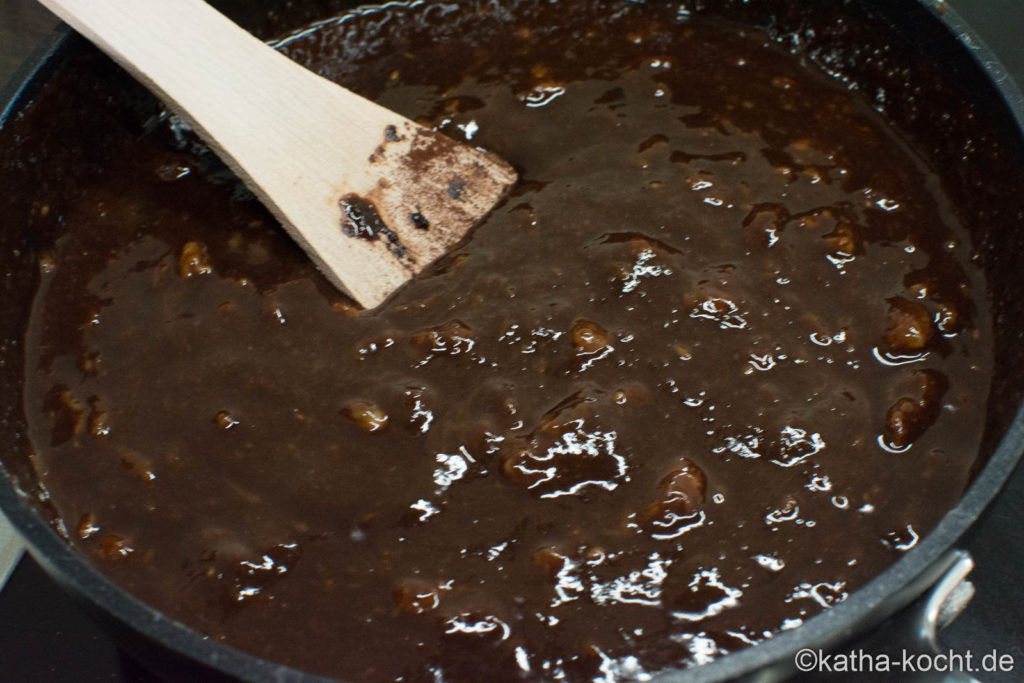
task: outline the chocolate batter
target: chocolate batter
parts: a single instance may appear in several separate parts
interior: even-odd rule
[[[397,111],[497,153],[520,170],[520,185],[467,242],[372,313],[363,313],[329,286],[272,220],[176,121],[106,133],[110,156],[61,215],[62,231],[40,258],[42,278],[28,333],[25,402],[38,468],[74,544],[117,582],[169,615],[240,649],[313,672],[358,680],[618,680],[707,661],[794,627],[865,583],[917,542],[958,499],[978,450],[990,372],[989,318],[964,235],[937,178],[861,98],[757,31],[688,16],[674,5],[603,0],[570,3],[473,1],[391,5],[328,22],[281,42],[288,55]]]

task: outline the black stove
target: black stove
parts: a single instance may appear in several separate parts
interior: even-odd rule
[[[148,683],[159,679],[119,650],[117,642],[83,613],[77,605],[56,586],[30,556],[23,557],[0,592],[0,681],[52,681]],[[940,634],[943,647],[957,653],[972,652],[976,659],[993,652],[1014,658],[1013,672],[984,674],[983,681],[1024,681],[1024,586],[1019,578],[1024,562],[1024,466],[1009,481],[1004,492],[961,544],[974,558],[975,567],[969,578],[977,590],[966,610]],[[1024,87],[1024,0],[948,0],[998,55],[1018,83]],[[56,24],[56,20],[32,0],[0,0],[0,84],[5,83],[31,50]]]

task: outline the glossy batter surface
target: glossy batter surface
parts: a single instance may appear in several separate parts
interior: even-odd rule
[[[116,581],[172,616],[246,651],[297,667],[356,680],[626,680],[666,668],[699,664],[797,626],[877,575],[932,527],[962,493],[980,440],[991,353],[980,277],[938,180],[859,97],[757,32],[689,17],[672,5],[595,0],[573,3],[429,2],[355,14],[284,41],[287,54],[400,112],[502,155],[522,174],[517,190],[463,246],[372,314],[360,312],[327,284],[258,205],[172,120],[143,135],[116,137],[112,158],[62,217],[66,230],[40,260],[43,276],[30,327],[25,403],[40,471],[74,543]]]

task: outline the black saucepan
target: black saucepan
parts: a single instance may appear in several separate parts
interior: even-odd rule
[[[1024,448],[1024,356],[1020,352],[1024,329],[1024,229],[1024,98],[994,57],[955,12],[938,0],[688,0],[690,11],[713,13],[766,28],[866,95],[942,173],[987,274],[995,322],[995,374],[989,402],[986,435],[971,484],[956,507],[900,561],[842,602],[799,627],[696,670],[680,672],[672,680],[775,679],[792,673],[795,653],[804,648],[827,649],[873,627],[916,598],[946,572],[958,557],[949,553],[990,502],[1014,469]],[[47,494],[32,472],[21,400],[23,332],[36,282],[37,261],[33,248],[41,238],[25,228],[32,197],[8,192],[0,200],[0,311],[0,498],[0,506],[24,537],[35,559],[157,671],[174,678],[223,676],[257,680],[311,680],[303,674],[216,643],[153,610],[111,583],[62,540]],[[38,149],[20,143],[12,154],[2,126],[30,102],[53,75],[75,63],[104,61],[83,41],[63,31],[28,65],[0,106],[0,173],[29,173],[40,194],[72,192],[75,180],[67,164],[102,164],[102,149],[50,142]],[[237,0],[214,3],[256,34],[268,37],[357,4],[338,0]],[[158,105],[104,64],[94,80],[74,87],[110,89],[110,97],[128,99],[142,122]],[[75,104],[75,93],[65,93],[69,107]]]

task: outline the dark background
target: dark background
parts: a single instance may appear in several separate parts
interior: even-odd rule
[[[116,645],[52,584],[35,562],[25,556],[0,594],[0,681],[104,681],[144,683],[155,679],[118,652]],[[1016,669],[1013,674],[983,677],[988,681],[1024,681],[1024,586],[1019,577],[1024,571],[1024,468],[1019,468],[1000,498],[962,544],[972,553],[977,566],[971,577],[978,591],[967,610],[943,634],[943,645],[957,652],[972,651],[977,658],[993,650],[1015,657]],[[1024,84],[1024,0],[948,0],[997,54],[1019,84]],[[46,10],[31,0],[0,0],[0,87],[7,82],[19,66],[57,22]]]

